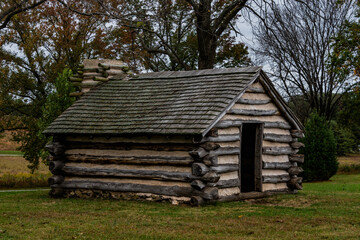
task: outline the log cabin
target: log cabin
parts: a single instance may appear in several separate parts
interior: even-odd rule
[[[107,197],[121,199],[169,200],[173,203],[190,203],[194,205],[217,201],[233,201],[250,198],[262,197],[282,193],[293,193],[302,188],[302,178],[298,176],[303,170],[297,165],[305,159],[297,153],[302,144],[297,139],[304,137],[302,125],[275,88],[261,67],[246,67],[240,68],[148,73],[132,76],[117,73],[106,79],[98,75],[92,77],[101,79],[100,83],[89,89],[69,108],[54,121],[43,133],[54,138],[47,147],[51,155],[49,167],[53,175],[49,180],[52,196],[71,197]],[[104,73],[112,67],[116,69],[116,65],[99,63],[100,72]]]

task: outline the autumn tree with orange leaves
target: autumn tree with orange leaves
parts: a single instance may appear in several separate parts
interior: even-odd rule
[[[106,25],[107,19],[103,17],[95,17],[79,16],[58,3],[48,1],[38,7],[14,16],[5,28],[1,30],[0,39],[0,130],[27,130],[16,132],[16,138],[21,144],[21,150],[25,149],[29,143],[28,139],[34,139],[38,131],[37,121],[43,114],[42,108],[48,96],[54,90],[54,82],[59,73],[66,67],[73,69],[85,58],[96,58],[100,57],[111,58],[116,55],[110,45]],[[79,4],[79,8],[84,7]]]

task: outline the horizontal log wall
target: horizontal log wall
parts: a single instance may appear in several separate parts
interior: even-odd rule
[[[218,198],[218,188],[232,184],[227,179],[218,181],[228,173],[234,171],[232,163],[219,166],[206,166],[207,172],[199,176],[192,173],[192,165],[195,161],[189,152],[204,146],[208,161],[216,163],[218,155],[239,152],[231,146],[222,148],[217,144],[193,143],[193,139],[182,137],[169,138],[165,137],[104,138],[100,137],[68,137],[60,141],[56,140],[48,147],[52,154],[50,168],[55,175],[48,180],[53,190],[70,189],[96,190],[116,192],[130,192],[138,194],[154,194],[179,197],[188,197],[198,196],[207,200]],[[196,184],[190,184],[194,181],[200,181],[206,185],[197,188]]]
[[[267,93],[265,89],[260,82],[256,82],[247,90],[237,102],[215,127],[218,131],[219,135],[240,135],[239,128],[242,124],[247,122],[260,123],[264,123],[264,130],[262,146],[263,150],[262,155],[262,177],[263,191],[287,191],[288,187],[287,183],[291,183],[290,179],[296,178],[296,173],[303,170],[297,167],[297,163],[303,160],[302,156],[297,155],[298,148],[303,146],[296,139],[303,136],[302,132],[297,130],[295,131],[291,130],[291,126],[280,113],[280,110],[275,103]],[[229,156],[222,160],[229,164],[232,160]],[[289,173],[290,167],[295,167],[296,170]]]

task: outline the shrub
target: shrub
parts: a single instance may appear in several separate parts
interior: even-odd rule
[[[304,153],[305,160],[302,166],[304,170],[304,180],[308,181],[327,180],[337,172],[338,167],[338,163],[336,153],[336,143],[333,132],[330,127],[326,122],[325,118],[321,117],[315,112],[310,115],[310,117],[305,126],[305,138],[301,140],[305,144]]]

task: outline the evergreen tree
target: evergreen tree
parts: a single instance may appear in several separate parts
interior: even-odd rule
[[[334,135],[330,127],[325,118],[320,116],[314,111],[310,116],[310,117],[305,126],[305,138],[301,140],[305,144],[304,153],[305,160],[302,166],[304,170],[304,181],[316,181],[327,180],[336,173],[338,168],[338,164],[336,154],[336,143]]]

